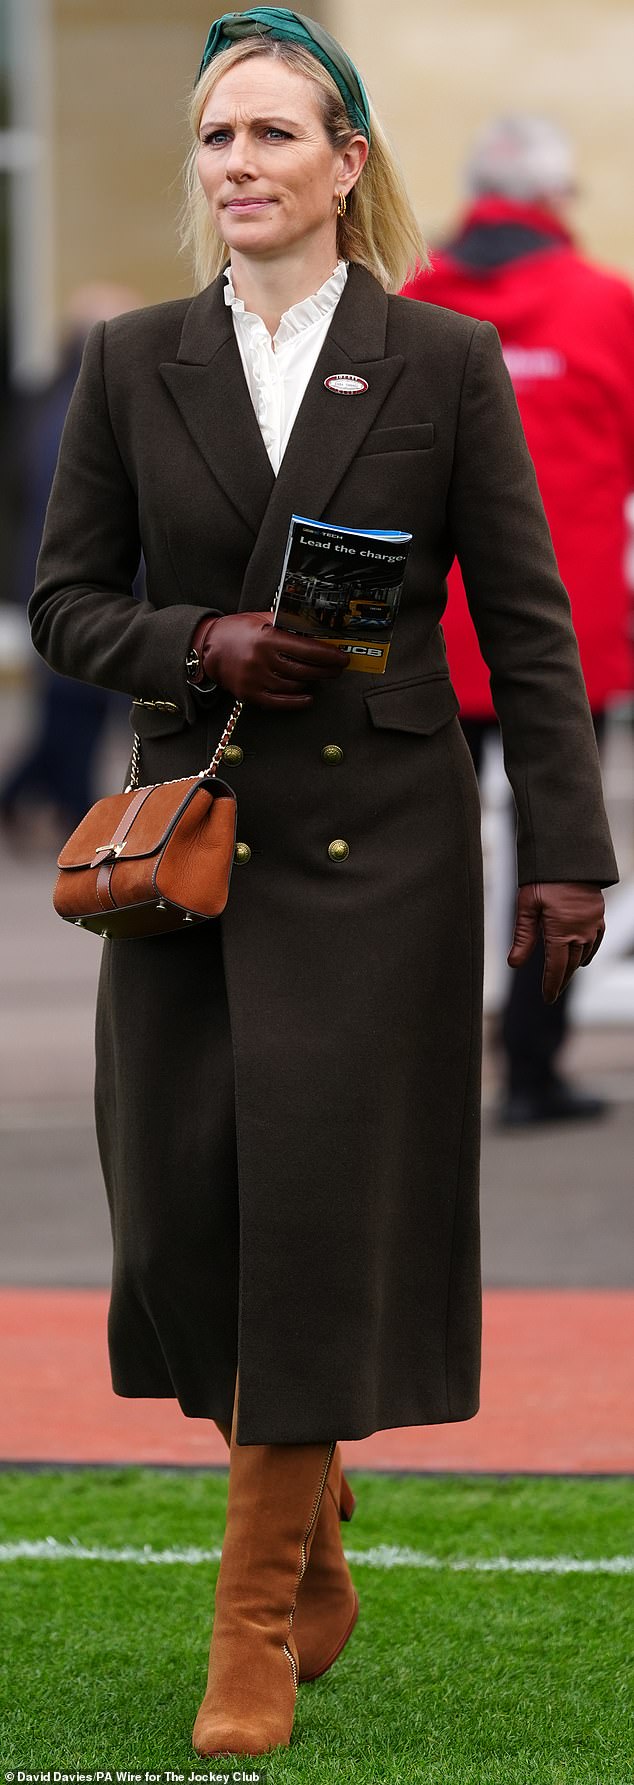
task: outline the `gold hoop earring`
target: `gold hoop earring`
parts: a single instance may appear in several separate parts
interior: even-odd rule
[[[347,207],[346,195],[342,192],[339,192],[338,196],[337,211],[337,216],[341,218],[346,215]]]

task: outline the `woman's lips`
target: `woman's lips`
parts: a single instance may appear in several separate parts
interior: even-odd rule
[[[252,199],[248,200],[238,200],[228,201],[225,207],[234,211],[243,211],[254,210],[264,208],[275,202],[273,199]]]

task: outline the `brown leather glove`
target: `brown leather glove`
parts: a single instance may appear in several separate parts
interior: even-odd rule
[[[598,950],[605,931],[603,894],[598,884],[577,882],[565,883],[546,882],[522,885],[518,888],[514,938],[507,960],[511,967],[518,968],[528,960],[536,945],[540,927],[543,931],[545,958],[542,988],[543,997],[547,1003],[553,1003],[569,983],[578,967],[588,965]]]
[[[312,703],[311,687],[327,677],[337,676],[349,665],[348,653],[338,647],[286,632],[274,626],[270,614],[246,612],[209,620],[202,644],[202,661],[205,676],[229,690],[234,696],[272,709],[305,707]]]

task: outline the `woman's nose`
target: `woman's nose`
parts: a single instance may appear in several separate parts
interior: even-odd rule
[[[253,148],[247,133],[236,132],[229,147],[225,167],[226,175],[231,179],[236,179],[252,176],[257,171],[254,166]]]

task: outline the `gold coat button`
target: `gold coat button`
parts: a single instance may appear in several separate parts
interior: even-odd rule
[[[244,754],[242,748],[238,745],[232,745],[230,744],[225,747],[223,754],[223,759],[229,766],[238,765],[243,762]]]
[[[335,862],[340,862],[345,860],[349,854],[349,845],[345,840],[340,838],[332,841],[328,847],[328,854],[331,860]]]
[[[241,865],[248,863],[251,858],[251,849],[247,843],[243,842],[237,842],[235,846],[234,859],[236,863]]]
[[[344,759],[344,752],[342,747],[337,744],[327,744],[322,748],[321,753],[322,760],[328,764],[338,764]]]

